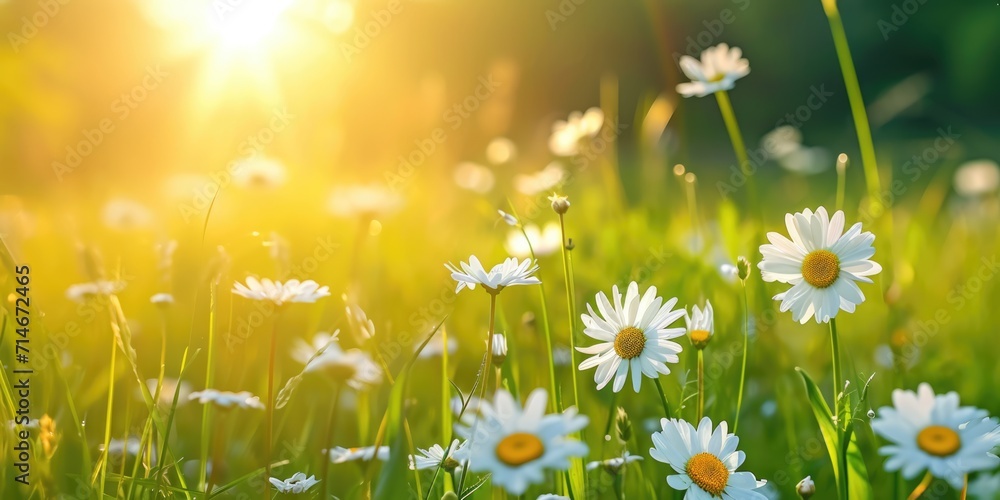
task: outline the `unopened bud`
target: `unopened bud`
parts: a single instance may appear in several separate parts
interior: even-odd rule
[[[557,214],[561,215],[566,213],[570,207],[570,203],[567,197],[555,194],[554,195],[547,197],[551,203],[552,208]]]
[[[624,409],[622,407],[618,407],[616,412],[615,423],[616,431],[618,439],[622,442],[627,442],[631,439],[632,433],[632,425],[628,416]]]
[[[740,280],[745,282],[749,276],[751,271],[750,261],[745,257],[739,256],[737,260],[737,275]]]
[[[815,484],[811,478],[811,476],[807,476],[798,483],[796,487],[797,492],[802,499],[807,500],[815,494],[816,490]]]
[[[502,365],[506,358],[507,354],[507,343],[504,334],[495,334],[492,336],[491,347],[491,353],[494,365],[498,367]]]

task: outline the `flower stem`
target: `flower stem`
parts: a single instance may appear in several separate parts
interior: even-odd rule
[[[833,374],[833,381],[834,387],[833,396],[834,400],[833,409],[834,413],[833,418],[833,422],[837,430],[838,456],[840,476],[838,486],[840,490],[841,498],[847,498],[848,476],[846,468],[846,446],[844,446],[844,432],[842,423],[841,400],[840,394],[843,389],[843,377],[841,369],[841,365],[839,341],[835,318],[830,318],[830,332],[832,352]]]
[[[217,304],[216,297],[216,286],[213,279],[209,284],[210,300],[208,328],[207,363],[204,389],[212,388],[214,370],[213,369],[214,354],[215,318]],[[211,404],[202,404],[200,462],[198,489],[203,490],[208,494],[208,486],[206,482],[209,450],[209,432]]]
[[[659,377],[654,378],[655,385],[658,391],[662,406],[665,414],[665,418],[671,418],[670,406],[664,391],[661,383]]]
[[[491,346],[495,327],[494,327],[496,308],[497,293],[490,293],[490,316],[487,339],[484,366],[482,372],[482,378],[479,399],[477,406],[475,418],[468,441],[468,449],[472,450],[477,430],[478,425],[481,419],[481,408],[482,402],[485,398],[486,388],[492,363]],[[458,488],[458,498],[463,498],[464,486],[469,473],[468,468],[464,468]],[[458,419],[461,420],[461,414]]]
[[[960,500],[966,500],[968,491],[968,474],[966,474],[963,478],[963,487],[960,493]]]
[[[698,391],[697,414],[697,420],[700,421],[704,415],[704,391],[705,393],[704,384],[704,353],[703,349],[697,349],[697,375]]]
[[[112,336],[111,343],[111,358],[109,366],[108,398],[105,427],[103,460],[101,465],[100,484],[100,496],[103,496],[105,492],[106,476],[110,454],[109,446],[110,446],[111,427],[113,412],[113,406],[115,386],[115,376],[116,368],[117,348],[114,336]],[[113,317],[111,321],[116,321]]]
[[[339,407],[342,385],[338,382],[333,393],[333,400],[328,421],[325,437],[321,445],[321,451],[324,449],[321,468],[321,480],[324,484],[323,489],[323,498],[329,498],[328,491],[329,487],[328,474],[330,459],[329,450],[332,445],[332,439],[337,415],[339,411]]]
[[[856,129],[871,205],[879,203],[880,184],[875,151],[869,123],[857,75],[851,55],[844,26],[837,7],[836,0],[822,0],[823,7],[829,22],[839,62],[843,76]]]
[[[574,398],[574,403],[578,408],[580,404],[577,377],[576,351],[575,334],[575,322],[574,287],[572,267],[572,261],[569,246],[569,241],[567,240],[563,213],[559,215],[562,242],[561,246],[563,263],[564,278],[566,285],[566,292],[571,362],[571,375]]]
[[[743,284],[743,301],[745,317],[744,326],[744,340],[742,361],[740,382],[737,403],[736,413],[734,418],[733,433],[735,434],[738,428],[739,419],[743,400],[744,391],[746,376],[746,370],[748,353],[749,331],[749,318],[748,295],[745,282]]]
[[[755,175],[760,166],[751,169],[752,165],[747,156],[747,151],[728,93],[724,90],[714,92],[735,153],[740,165],[740,170],[746,178],[746,182],[750,209],[754,215],[762,220],[762,215],[756,185]]]
[[[920,483],[910,494],[907,498],[907,500],[915,500],[921,496],[926,490],[930,485],[933,479],[932,473],[928,472]]]
[[[270,498],[270,482],[271,472],[273,429],[274,397],[273,393],[274,387],[274,377],[277,342],[277,316],[272,325],[269,354],[267,398],[265,455],[265,469],[264,494],[265,498]]]

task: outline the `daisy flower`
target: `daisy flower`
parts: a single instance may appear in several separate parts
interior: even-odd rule
[[[281,480],[273,477],[269,477],[269,482],[281,493],[289,493],[294,494],[303,493],[319,482],[314,475],[307,477],[303,472],[297,472],[291,477],[285,480]]]
[[[66,296],[69,300],[80,303],[83,303],[92,298],[98,296],[105,296],[115,294],[121,291],[125,288],[125,281],[119,281],[99,280],[97,281],[70,285],[66,291]]]
[[[493,359],[493,363],[498,369],[506,359],[508,351],[506,337],[502,334],[493,334],[492,336],[490,348]]]
[[[996,191],[1000,185],[1000,166],[995,161],[987,159],[968,161],[961,165],[955,172],[953,181],[956,192],[964,197],[973,198],[988,195]]]
[[[331,334],[320,332],[315,335],[311,344],[299,338],[292,352],[292,357],[297,361],[305,365],[303,373],[323,373],[329,375],[337,381],[345,381],[348,386],[356,390],[361,390],[381,383],[383,373],[381,368],[371,357],[368,353],[359,349],[353,349],[343,350],[337,341],[338,331]]]
[[[283,283],[279,281],[272,281],[266,278],[259,281],[253,277],[246,277],[246,285],[236,282],[232,291],[236,294],[252,300],[269,301],[280,307],[287,303],[312,303],[319,299],[330,295],[329,289],[326,285],[321,287],[313,280],[300,281],[295,279]]]
[[[564,471],[570,467],[570,458],[586,456],[588,450],[587,444],[567,436],[584,428],[588,422],[588,418],[577,414],[575,408],[567,409],[563,414],[545,414],[547,393],[544,389],[536,389],[529,395],[523,408],[508,391],[501,389],[495,392],[494,402],[483,401],[480,409],[482,420],[470,426],[456,425],[456,433],[469,441],[469,469],[473,472],[488,472],[492,474],[493,485],[504,488],[509,494],[522,495],[530,485],[544,482],[546,470]]]
[[[444,448],[440,445],[436,444],[427,449],[418,449],[419,455],[411,455],[409,467],[412,470],[432,470],[440,466],[447,471],[452,471],[460,467],[465,458],[466,451],[464,447],[466,443],[455,439],[452,442],[446,455]]]
[[[668,484],[674,489],[685,492],[684,500],[697,500],[715,498],[739,500],[767,500],[766,496],[754,490],[765,485],[767,481],[759,480],[750,472],[736,472],[745,459],[745,453],[737,450],[739,438],[729,432],[725,420],[714,428],[710,417],[704,417],[696,428],[686,421],[675,419],[661,419],[662,430],[652,435],[654,447],[650,449],[650,455],[653,459],[669,465],[678,473],[667,477]]]
[[[529,258],[533,249],[535,257],[544,257],[557,252],[561,248],[562,240],[560,228],[557,222],[551,221],[541,229],[536,225],[530,224],[524,226],[524,234],[519,230],[514,229],[509,232],[504,246],[508,253],[519,258]]]
[[[236,393],[225,391],[220,391],[213,389],[207,389],[191,393],[188,397],[189,400],[196,400],[202,404],[206,404],[211,403],[223,409],[235,408],[246,409],[264,409],[265,407],[258,397],[247,391],[243,391]]]
[[[617,475],[620,471],[622,467],[630,463],[643,460],[643,457],[638,455],[632,455],[627,451],[620,457],[616,457],[600,461],[589,462],[586,466],[586,470],[590,471],[602,468],[614,475]]]
[[[377,450],[372,446],[365,447],[349,448],[337,447],[324,452],[329,455],[331,462],[335,464],[345,463],[351,461],[371,461],[373,458],[381,461],[388,461],[390,450],[388,446],[380,446]]]
[[[927,469],[934,476],[947,481],[957,489],[962,488],[965,475],[977,471],[995,469],[1000,463],[1000,459],[991,451],[1000,444],[1000,427],[997,422],[987,417],[987,411],[972,407],[959,407],[959,395],[955,391],[936,396],[930,385],[922,383],[915,392],[896,389],[892,394],[893,406],[879,409],[878,416],[871,423],[873,430],[892,443],[879,449],[880,454],[886,456],[885,469],[890,472],[900,470],[905,478],[911,479]]]
[[[677,85],[677,92],[684,97],[702,97],[720,91],[730,90],[734,87],[735,81],[749,74],[750,70],[748,59],[742,58],[742,50],[737,47],[730,48],[727,44],[723,43],[716,46],[708,48],[701,53],[700,61],[690,56],[685,55],[681,57],[679,63],[682,70],[691,81]]]
[[[579,154],[580,141],[595,137],[603,127],[605,117],[603,111],[597,107],[592,107],[582,113],[577,111],[571,113],[567,120],[556,121],[553,125],[549,141],[549,151],[558,156],[571,156]]]
[[[873,283],[868,277],[879,273],[883,267],[870,259],[874,253],[874,234],[861,231],[861,223],[857,223],[844,233],[845,221],[843,211],[837,211],[830,219],[825,208],[821,207],[814,212],[808,209],[801,213],[787,214],[785,220],[791,239],[772,231],[766,235],[771,244],[759,246],[764,259],[757,265],[765,282],[776,281],[793,285],[789,290],[774,296],[775,300],[781,300],[780,311],[792,310],[794,320],[804,323],[814,316],[817,323],[830,322],[841,309],[851,313],[866,299],[856,282]]]
[[[334,215],[347,218],[361,216],[372,217],[380,215],[387,215],[395,212],[402,208],[403,200],[399,194],[381,185],[356,185],[336,189],[330,196],[327,206],[329,212]]]
[[[714,333],[714,313],[710,301],[706,301],[705,309],[699,309],[697,305],[692,306],[692,311],[689,315],[685,310],[685,318],[687,333],[694,347],[698,349],[704,349],[713,337]]]
[[[236,185],[245,189],[273,189],[282,186],[286,179],[286,170],[282,164],[272,159],[259,155],[256,155],[239,160],[233,167],[233,180]]]
[[[684,334],[684,328],[669,328],[668,326],[685,315],[685,310],[672,310],[678,299],[672,298],[663,304],[663,298],[656,296],[656,286],[649,287],[640,297],[638,284],[633,281],[628,287],[624,302],[617,286],[612,287],[613,305],[602,291],[596,295],[599,314],[587,303],[588,313],[582,315],[586,335],[601,342],[592,346],[576,348],[579,352],[595,355],[581,362],[578,369],[585,370],[596,367],[595,379],[598,391],[614,379],[613,392],[620,392],[631,370],[634,391],[639,392],[642,375],[653,378],[658,377],[658,373],[669,374],[670,370],[665,363],[678,363],[682,346],[670,340]]]
[[[530,285],[542,283],[537,277],[532,276],[538,269],[538,265],[529,258],[519,262],[518,259],[512,257],[507,259],[501,264],[495,265],[488,273],[475,255],[469,257],[469,263],[460,262],[461,269],[449,263],[444,266],[451,272],[451,277],[457,281],[456,294],[465,288],[475,289],[476,285],[481,285],[489,293],[497,295],[504,287],[518,285]]]

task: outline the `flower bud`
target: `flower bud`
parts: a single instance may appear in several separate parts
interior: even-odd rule
[[[491,354],[493,358],[493,362],[496,367],[500,367],[506,359],[507,353],[507,343],[504,334],[495,334],[492,336],[491,349]]]
[[[815,494],[816,490],[815,484],[811,478],[811,476],[807,476],[798,483],[796,487],[797,492],[803,500],[807,500]]]
[[[616,412],[615,423],[616,431],[618,439],[622,442],[628,442],[632,435],[632,425],[628,416],[624,409],[622,407],[618,407]]]
[[[749,277],[751,269],[750,263],[746,257],[740,256],[737,261],[737,275],[740,280],[745,282],[748,277]]]
[[[566,213],[570,207],[570,203],[567,197],[555,194],[554,195],[547,197],[551,203],[552,208],[557,214],[562,215]]]

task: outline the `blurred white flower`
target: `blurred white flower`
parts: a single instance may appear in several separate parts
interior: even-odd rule
[[[453,174],[454,181],[458,187],[477,193],[482,194],[488,193],[493,187],[495,183],[495,178],[493,172],[489,168],[473,162],[462,162],[457,165]]]
[[[305,365],[303,372],[308,373],[322,373],[330,375],[334,380],[346,382],[348,386],[356,390],[362,390],[381,383],[383,374],[381,367],[373,360],[369,354],[359,349],[353,349],[343,350],[337,340],[338,331],[331,334],[320,332],[315,335],[311,344],[297,338],[291,356],[297,361]]]
[[[582,113],[577,111],[572,112],[566,121],[559,120],[554,123],[549,141],[549,149],[555,156],[572,156],[578,154],[580,145],[583,140],[590,139],[596,136],[603,127],[605,117],[603,111],[596,107],[591,107]]]
[[[342,217],[374,216],[391,214],[399,210],[403,204],[403,199],[399,194],[382,185],[355,185],[335,189],[329,198],[327,209],[334,215]]]
[[[441,445],[435,444],[427,449],[418,449],[419,455],[410,455],[409,468],[412,470],[428,470],[435,469],[440,466],[446,471],[450,472],[460,468],[461,463],[465,461],[466,450],[464,448],[467,442],[461,442],[456,438],[451,444],[446,455],[445,450]]]
[[[968,493],[969,497],[978,500],[995,500],[1000,499],[1000,473],[990,474],[984,472],[977,475],[977,477],[969,482]]]
[[[66,293],[66,297],[75,302],[82,303],[96,296],[105,296],[118,293],[125,288],[125,281],[120,281],[99,280],[95,282],[89,282],[70,285],[67,289]]]
[[[372,446],[366,447],[346,448],[340,447],[336,447],[328,451],[324,450],[329,456],[332,463],[336,464],[345,463],[351,461],[370,461],[374,459],[385,461],[389,459],[390,450],[388,446],[380,446],[377,450]]]
[[[966,406],[961,408],[958,393],[952,392],[937,396],[929,384],[921,383],[917,392],[896,389],[892,395],[893,406],[880,407],[877,417],[870,422],[873,431],[891,443],[879,449],[879,454],[887,457],[884,466],[888,472],[901,471],[904,478],[911,480],[926,469],[934,476],[947,481],[956,489],[960,489],[967,474],[978,471],[989,471],[1000,465],[1000,459],[992,452],[1000,443],[1000,426],[982,409]]]
[[[498,210],[498,213],[504,222],[510,226],[518,226],[519,222],[516,217],[503,211],[504,210]]]
[[[114,438],[109,441],[108,450],[108,455],[115,456],[124,456],[122,455],[135,456],[140,452],[141,446],[141,440],[138,438],[133,436],[124,440],[122,439]],[[99,451],[104,451],[104,446],[103,443],[98,446]]]
[[[145,228],[152,224],[154,217],[151,211],[144,205],[134,200],[123,198],[115,198],[107,202],[104,206],[102,212],[102,219],[104,224],[109,228],[120,231],[128,231]]]
[[[572,361],[572,353],[569,347],[563,346],[555,346],[553,349],[553,362],[555,366],[562,367],[569,366]]]
[[[819,147],[808,147],[803,145],[801,132],[798,128],[787,125],[783,125],[765,135],[761,142],[763,147],[768,154],[777,161],[779,165],[789,171],[807,175],[819,173],[830,168],[834,162],[832,156],[826,149]]]
[[[234,283],[233,293],[252,300],[269,301],[280,307],[287,303],[312,303],[319,299],[330,295],[328,286],[320,287],[314,280],[307,280],[303,282],[293,279],[284,283],[277,281],[272,282],[269,278],[258,281],[255,277],[246,277],[246,286],[238,282]]]
[[[682,56],[679,62],[682,70],[691,81],[677,85],[677,91],[684,97],[702,97],[720,91],[729,90],[734,87],[735,81],[749,74],[750,68],[748,60],[742,57],[742,50],[737,47],[730,48],[727,44],[723,43],[702,51],[700,62],[696,59],[686,55]]]
[[[494,165],[500,165],[512,161],[516,156],[517,152],[517,148],[513,141],[505,137],[497,137],[490,141],[486,148],[486,157],[488,162]]]
[[[173,303],[174,299],[172,295],[168,293],[157,293],[150,297],[150,302],[154,304],[161,305],[168,305]]]
[[[351,327],[361,339],[366,340],[371,339],[375,333],[375,327],[373,321],[368,318],[366,313],[359,305],[348,302],[345,307],[346,316]]]
[[[961,165],[954,174],[954,184],[956,192],[965,197],[977,197],[996,192],[1000,183],[1000,167],[995,161],[987,159],[968,161]]]
[[[472,255],[469,259],[469,263],[460,262],[461,269],[449,263],[444,266],[451,272],[451,277],[457,281],[456,294],[465,288],[475,289],[476,285],[481,285],[488,293],[495,294],[507,286],[524,285],[532,285],[541,283],[539,279],[533,275],[538,269],[538,265],[529,259],[521,261],[513,257],[506,259],[503,263],[496,265],[487,273],[476,256]]]
[[[558,186],[566,179],[566,173],[564,167],[558,162],[551,162],[541,170],[531,174],[519,174],[513,177],[513,185],[517,191],[527,196],[534,196],[549,191]]]
[[[530,257],[532,249],[536,258],[545,257],[558,251],[561,247],[562,241],[561,231],[558,222],[551,221],[540,231],[537,225],[529,224],[524,227],[524,233],[517,229],[513,229],[508,232],[504,247],[510,255],[520,258]]]
[[[157,404],[168,409],[172,404],[176,392],[179,407],[188,401],[191,393],[191,385],[185,381],[178,383],[177,379],[167,377],[163,379]],[[147,379],[146,384],[151,396],[156,394],[157,379]],[[137,396],[142,399],[141,392]]]
[[[719,275],[727,282],[730,283],[734,283],[737,281],[738,273],[738,268],[734,265],[728,262],[725,262],[718,266]]]
[[[269,481],[279,493],[293,494],[304,493],[320,481],[313,476],[307,477],[303,472],[296,472],[293,476],[285,480],[281,480],[273,477],[269,477]]]
[[[236,393],[225,391],[220,391],[213,389],[205,389],[205,390],[194,392],[189,395],[188,399],[193,401],[196,400],[202,404],[206,404],[210,403],[224,409],[234,408],[247,409],[256,409],[263,410],[265,407],[258,397],[247,391],[243,391]]]
[[[553,494],[542,494],[537,497],[537,500],[570,500],[570,497]]]
[[[612,474],[618,474],[623,466],[636,461],[642,461],[644,457],[637,455],[632,455],[627,451],[620,457],[616,457],[600,461],[595,461],[589,462],[586,466],[586,470],[591,471],[601,467]]]
[[[235,184],[243,189],[272,189],[282,186],[286,179],[286,171],[284,166],[276,160],[260,155],[254,155],[238,161],[232,168],[232,177]]]

